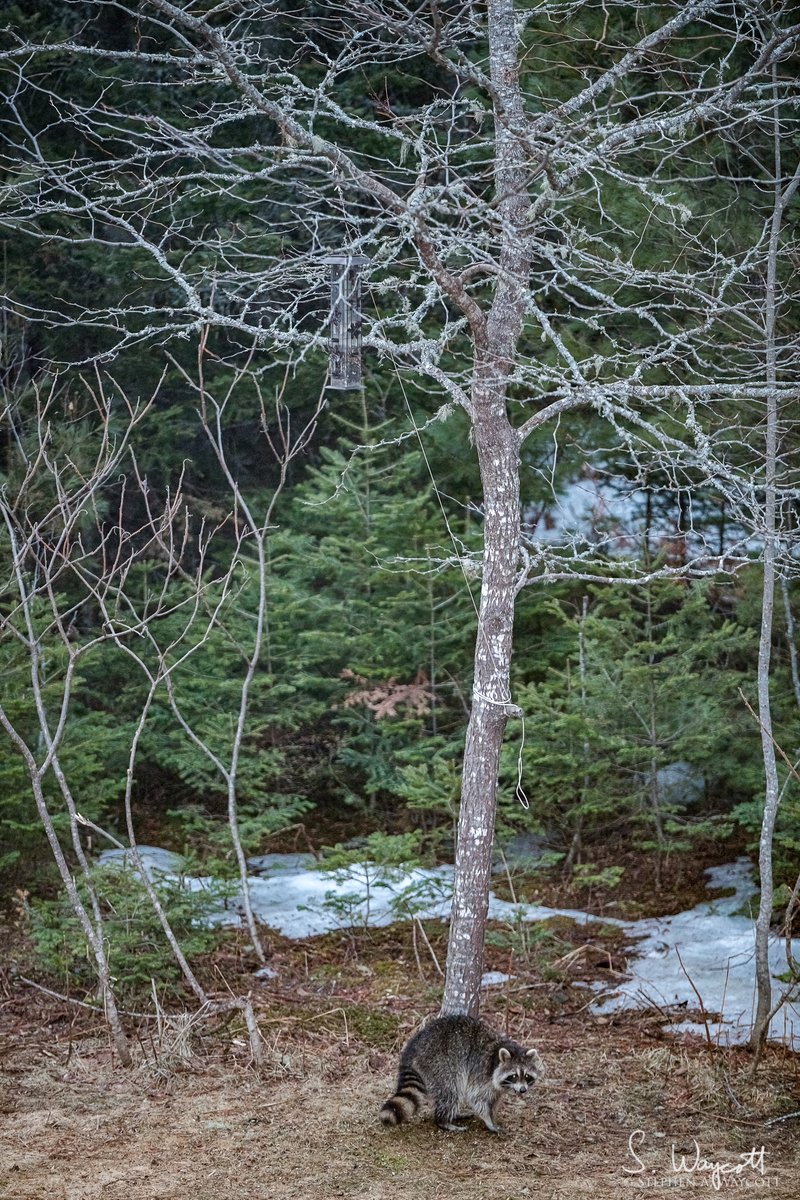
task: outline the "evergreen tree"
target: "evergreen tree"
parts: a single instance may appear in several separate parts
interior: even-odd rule
[[[592,841],[630,833],[634,845],[655,854],[657,875],[670,853],[690,848],[697,835],[713,833],[715,807],[707,799],[718,797],[732,779],[731,754],[748,726],[737,694],[753,644],[753,633],[715,611],[710,600],[715,592],[708,585],[663,581],[627,590],[590,590],[574,612],[562,602],[551,609],[573,636],[573,649],[564,668],[552,669],[541,683],[519,689],[526,710],[525,785],[541,827],[567,856],[569,866],[591,853]]]

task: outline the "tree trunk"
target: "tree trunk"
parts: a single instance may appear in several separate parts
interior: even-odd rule
[[[476,419],[475,433],[483,486],[485,523],[483,575],[474,667],[473,704],[466,737],[459,818],[453,904],[448,949],[443,1012],[477,1015],[483,963],[483,949],[491,869],[500,749],[508,716],[519,711],[510,703],[510,673],[520,521],[519,478],[519,455],[516,434],[506,418],[502,384],[499,400],[488,378],[480,396],[473,398],[485,406],[484,419]]]
[[[775,823],[780,795],[776,756],[773,740],[769,680],[775,580],[775,499],[774,474],[770,483],[768,470],[767,499],[767,526],[765,538],[761,628],[758,661],[758,710],[761,729],[762,749],[765,773],[765,799],[759,850],[760,899],[755,938],[755,965],[757,996],[756,1014],[750,1044],[753,1050],[760,1052],[768,1032],[768,1023],[772,1002],[772,992],[769,962],[769,940],[773,901],[772,848]],[[774,439],[769,434],[774,423],[768,418],[768,443]],[[774,455],[771,455],[772,465],[774,473]]]
[[[474,667],[473,703],[465,743],[452,910],[442,1012],[478,1014],[501,745],[508,716],[519,712],[510,701],[510,675],[520,536],[520,436],[509,421],[506,405],[508,377],[516,357],[528,296],[530,172],[527,152],[509,125],[522,122],[523,106],[518,77],[517,40],[513,0],[488,0],[490,70],[494,88],[495,154],[494,179],[497,208],[502,221],[498,282],[485,327],[485,344],[477,350],[471,398],[473,434],[478,455],[484,507],[484,550],[482,584]]]
[[[756,1014],[749,1047],[756,1052],[756,1065],[768,1032],[772,1000],[772,990],[769,963],[769,939],[773,902],[772,845],[780,794],[775,747],[773,739],[770,691],[770,666],[775,592],[777,536],[776,484],[778,433],[776,318],[776,286],[780,231],[783,212],[780,129],[777,108],[774,114],[775,200],[771,225],[764,308],[767,382],[769,386],[766,409],[765,482],[763,578],[758,668],[758,707],[765,778],[765,798],[759,849],[760,899],[755,936]],[[773,66],[773,94],[777,90]]]

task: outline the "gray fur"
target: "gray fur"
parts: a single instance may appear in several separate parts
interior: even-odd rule
[[[497,1103],[505,1093],[524,1094],[543,1074],[543,1066],[536,1050],[527,1050],[511,1039],[498,1035],[481,1022],[466,1016],[456,1015],[437,1018],[429,1022],[411,1038],[402,1051],[395,1093],[383,1105],[380,1115],[384,1124],[391,1126],[403,1123],[418,1110],[421,1096],[427,1095],[433,1104],[436,1123],[442,1130],[463,1131],[465,1126],[457,1123],[458,1119],[474,1112],[491,1132],[500,1132],[494,1120]]]

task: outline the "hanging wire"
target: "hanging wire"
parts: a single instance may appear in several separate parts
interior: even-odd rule
[[[465,566],[458,540],[454,534],[424,445],[420,430],[416,423],[403,380],[396,362],[392,359],[392,363],[403,397],[407,413],[418,442],[444,522],[462,573],[480,631],[480,615]],[[515,796],[523,808],[528,812],[530,803],[522,783],[523,771],[523,753],[525,738],[525,714],[513,701],[509,693],[508,700],[497,700],[481,693],[473,688],[473,698],[492,706],[502,707],[508,716],[518,718],[522,724],[521,737],[517,761],[517,780],[515,790]],[[373,306],[378,311],[373,291],[368,281],[367,286]],[[486,643],[496,669],[498,664],[490,643]]]

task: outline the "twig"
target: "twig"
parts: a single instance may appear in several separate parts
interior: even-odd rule
[[[158,1025],[158,1033],[159,1045],[163,1045],[163,1014],[161,1006],[159,1002],[156,988],[155,979],[151,976],[151,992],[153,999],[156,1017]]]
[[[424,975],[421,964],[418,948],[416,930],[417,923],[415,919],[412,923],[412,946],[420,979],[424,981]]]
[[[787,905],[784,920],[784,929],[785,947],[787,962],[790,970],[795,970],[795,965],[792,953],[792,947],[791,928],[794,915],[800,896],[800,874],[798,877]]]
[[[766,1122],[755,1120],[750,1120],[739,1117],[730,1117],[717,1113],[714,1116],[714,1120],[732,1124],[741,1125],[752,1128],[763,1128]]]
[[[738,1108],[743,1111],[745,1111],[745,1106],[736,1096],[732,1089],[729,1080],[723,1071],[723,1085],[729,1098],[734,1104]]]
[[[785,763],[789,771],[798,783],[800,780],[800,774],[774,736],[771,731],[767,731],[762,721],[747,699],[742,689],[738,688],[738,693],[741,699],[748,711],[757,723],[762,731],[767,733],[775,748]]]
[[[637,999],[643,1002],[644,1006],[648,1006],[658,1011],[666,1021],[673,1023],[677,1014],[670,1012],[668,1001],[666,1007],[659,1003],[647,992],[641,988],[637,988]],[[602,995],[608,993],[600,993]],[[611,993],[613,996],[613,989]]]
[[[705,1028],[706,1038],[709,1050],[714,1048],[710,1032],[708,1017],[702,997],[685,967],[678,948],[676,944],[675,951],[681,968],[698,1000]]]
[[[257,1066],[263,1065],[263,1048],[250,993],[247,997],[233,997],[219,1001],[209,1001],[200,1007],[191,1017],[191,1024],[202,1021],[210,1017],[230,1012],[242,1011],[247,1028],[253,1060]],[[86,1009],[102,1017],[103,1012],[102,1008],[84,1001],[80,1001],[45,987],[25,977],[19,976],[20,982],[45,994],[66,1003]],[[153,983],[153,996],[156,1009],[155,1013],[120,1010],[121,1015],[141,1020],[156,1021],[159,1027],[159,1035],[163,1032],[162,1022],[164,1015],[157,997]],[[284,1016],[280,1020],[300,1019]],[[344,1010],[336,1009],[330,1011],[335,1012]]]
[[[512,903],[517,906],[518,902],[509,869],[507,860],[502,848],[498,846],[497,848],[501,858],[505,872],[509,888]]]
[[[37,990],[51,997],[73,1005],[87,1009],[102,1017],[104,1015],[102,1007],[64,995],[41,985],[25,977],[20,976],[19,979],[21,983]],[[133,1011],[119,1010],[121,1015],[138,1019],[157,1020],[156,1015]]]
[[[111,842],[118,848],[124,851],[129,849],[113,835],[82,815],[80,812],[76,812],[75,817],[76,821],[81,825],[91,829]]]
[[[785,763],[791,775],[800,783],[800,774],[797,769],[791,762],[771,731],[766,731],[763,723],[748,701],[740,687],[738,693],[744,705],[759,725],[762,731],[767,733],[775,748]],[[787,906],[784,927],[786,955],[790,970],[794,970],[795,965],[793,961],[791,949],[792,945],[789,929],[797,900],[797,892],[800,885],[800,876],[798,879]],[[798,983],[793,980],[772,1005],[764,1020],[764,1028],[768,1032],[773,1019],[790,998]],[[759,1045],[750,1074],[754,1074],[759,1062],[762,1049]]]
[[[248,1031],[252,1058],[255,1067],[262,1067],[264,1063],[264,1052],[263,1043],[254,1012],[251,995],[249,993],[242,1005],[245,1023]]]
[[[415,921],[428,950],[439,976],[444,977],[444,974],[437,956],[428,937],[420,919],[416,916]]]

